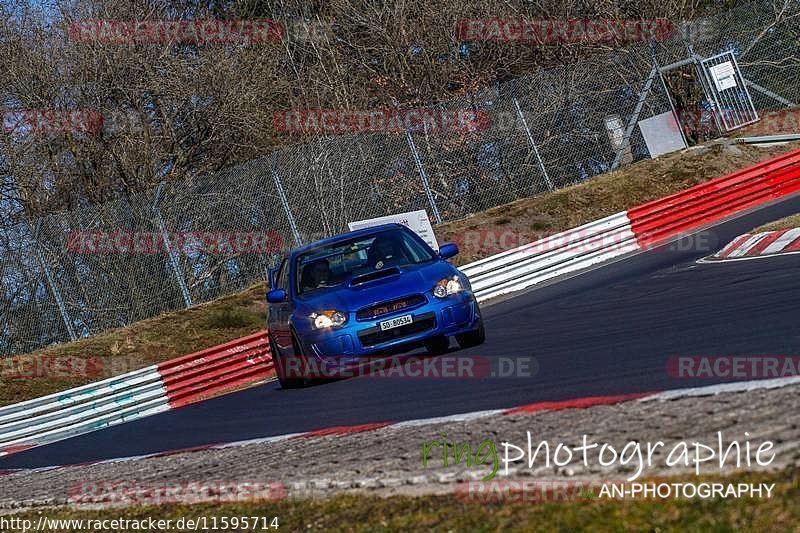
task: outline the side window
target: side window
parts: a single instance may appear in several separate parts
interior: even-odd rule
[[[402,241],[404,249],[414,263],[420,263],[431,259],[430,251],[429,253],[422,244],[415,239],[416,238],[404,232]]]
[[[284,259],[281,266],[276,279],[277,288],[282,289],[288,293],[289,291],[289,277],[288,273],[289,269],[289,264],[287,259]]]

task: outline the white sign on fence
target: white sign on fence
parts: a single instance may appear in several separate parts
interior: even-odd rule
[[[350,231],[391,223],[397,223],[402,224],[408,227],[416,233],[437,252],[439,248],[428,214],[425,210],[419,210],[411,212],[385,216],[376,218],[348,223]]]
[[[736,75],[736,71],[733,64],[729,61],[727,61],[720,64],[713,66],[709,69],[715,84],[718,91],[720,91],[737,86]]]
[[[684,140],[681,134],[681,126],[677,121],[675,115],[670,111],[639,121],[638,124],[652,159],[661,155],[686,148]]]

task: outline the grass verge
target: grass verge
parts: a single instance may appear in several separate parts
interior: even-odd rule
[[[33,354],[0,358],[0,405],[5,405],[79,386],[204,349],[253,333],[265,327],[266,305],[264,295],[267,284],[261,283],[241,292],[184,310],[162,315],[74,342],[51,346]],[[61,372],[49,363],[55,360],[65,370]],[[90,362],[84,365],[74,364],[82,359]]]
[[[454,494],[416,497],[397,496],[385,498],[363,495],[343,495],[317,500],[288,499],[283,501],[222,504],[143,506],[120,509],[84,510],[62,508],[20,513],[8,516],[35,522],[43,515],[50,519],[84,519],[97,520],[121,518],[132,520],[145,520],[149,517],[176,520],[205,518],[210,525],[215,517],[266,517],[268,522],[277,516],[280,530],[391,531],[434,530],[439,531],[572,531],[586,530],[607,531],[795,531],[800,521],[800,472],[794,468],[779,472],[758,474],[749,473],[725,477],[681,478],[685,482],[757,483],[775,484],[771,498],[656,499],[635,499],[621,500],[577,495],[564,501],[543,503],[529,501],[467,501]],[[677,482],[677,477],[652,481]],[[79,531],[65,526],[64,532]]]
[[[262,283],[241,292],[184,310],[163,315],[74,342],[51,346],[35,353],[0,359],[0,406],[57,392],[214,346],[257,331],[264,327],[266,315],[264,296],[266,285]],[[470,232],[512,232],[511,247],[557,232],[566,230],[676,192],[800,147],[800,143],[767,148],[733,145],[719,142],[643,161],[554,192],[523,199],[436,227],[439,242],[454,241],[461,243],[462,251],[455,263],[463,264],[503,251],[497,241],[490,239],[465,247],[465,235]],[[48,358],[70,358],[93,361],[94,372],[72,372],[67,377],[30,375],[25,368],[40,368]]]
[[[800,108],[794,107],[792,108],[784,108],[774,111],[762,113],[760,121],[735,131],[733,135],[735,137],[767,136],[785,134],[800,134]]]
[[[753,230],[753,233],[772,231],[788,230],[791,229],[800,228],[800,214],[796,214],[761,226]]]

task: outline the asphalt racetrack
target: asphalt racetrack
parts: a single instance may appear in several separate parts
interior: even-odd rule
[[[130,456],[210,444],[309,431],[326,427],[428,418],[466,412],[509,407],[543,401],[682,388],[712,384],[726,379],[678,379],[667,373],[667,361],[676,356],[800,355],[800,331],[797,306],[800,293],[800,255],[718,264],[698,264],[694,261],[720,248],[736,236],[766,222],[800,211],[800,196],[710,228],[698,238],[691,237],[563,281],[483,307],[488,339],[484,345],[468,350],[453,350],[452,355],[535,359],[538,370],[529,377],[468,379],[353,378],[298,390],[281,390],[275,382],[44,446],[0,459],[0,469],[43,467]]]

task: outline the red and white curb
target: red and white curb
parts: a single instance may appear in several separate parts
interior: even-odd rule
[[[420,427],[438,424],[464,422],[510,415],[519,415],[606,406],[635,401],[641,402],[664,401],[695,397],[760,390],[765,390],[800,384],[800,375],[782,378],[755,380],[718,384],[693,388],[676,389],[657,392],[647,392],[588,397],[559,401],[546,401],[509,408],[487,410],[455,414],[446,416],[395,422],[380,422],[346,426],[337,426],[304,432],[223,443],[218,443],[141,455],[68,465],[58,465],[29,469],[0,470],[0,476],[5,475],[44,472],[73,467],[81,467],[129,462],[196,452],[249,446],[259,444],[269,444],[304,438],[334,437],[367,432],[388,428],[403,428]]]
[[[719,252],[699,261],[704,263],[753,259],[772,256],[800,253],[800,228],[793,229],[740,235]]]

